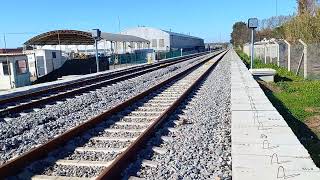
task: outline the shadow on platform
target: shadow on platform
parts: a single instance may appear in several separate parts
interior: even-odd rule
[[[291,113],[279,99],[273,95],[272,90],[263,84],[263,82],[258,82],[260,86],[273,105],[283,117],[292,130],[299,140],[300,142],[308,151],[315,164],[319,167],[320,167],[320,141],[316,134],[305,124],[293,116]]]

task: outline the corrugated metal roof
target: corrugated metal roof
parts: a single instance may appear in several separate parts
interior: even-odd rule
[[[92,36],[91,32],[82,31],[74,30],[54,30],[56,31],[52,31],[44,33],[43,33],[32,38],[25,42],[24,45],[60,45],[90,45],[94,44],[94,40]],[[149,43],[149,41],[145,39],[141,38],[135,36],[118,34],[108,33],[102,32],[101,35],[102,39],[109,41],[130,42],[144,42]]]

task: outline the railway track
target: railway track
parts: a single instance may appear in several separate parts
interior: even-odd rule
[[[69,84],[66,84],[46,89],[30,93],[12,97],[0,99],[0,118],[6,120],[10,120],[10,118],[20,116],[28,112],[33,108],[38,107],[42,107],[46,104],[49,104],[57,101],[66,99],[67,98],[71,98],[77,95],[90,91],[115,83],[144,74],[179,63],[183,61],[189,60],[193,58],[202,56],[207,54],[207,52],[168,60],[150,65],[146,65],[141,67],[136,67],[118,71],[109,74],[100,75],[96,77],[85,79],[80,81],[76,81]]]
[[[40,146],[0,166],[0,177],[8,177],[20,173],[20,178],[46,179],[78,179],[78,177],[84,177],[102,179],[116,179],[120,177],[121,170],[135,157],[137,151],[142,147],[144,142],[152,135],[157,127],[183,100],[197,83],[204,78],[225,54],[225,51],[205,59],[184,71],[152,87],[136,96],[92,119],[87,121]],[[161,151],[160,148],[154,151]]]

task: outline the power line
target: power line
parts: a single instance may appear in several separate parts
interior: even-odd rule
[[[2,32],[3,34],[12,35],[23,35],[36,34],[40,34],[40,32]]]

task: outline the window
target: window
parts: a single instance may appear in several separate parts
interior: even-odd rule
[[[159,47],[164,47],[164,39],[159,39]]]
[[[18,74],[22,74],[27,73],[27,69],[28,71],[27,66],[27,61],[25,60],[20,60],[16,61],[16,66],[17,72]]]
[[[152,39],[152,47],[156,47],[155,48],[157,47],[157,40],[156,39]]]
[[[10,71],[10,67],[8,62],[7,61],[3,61],[5,62],[2,62],[3,70],[3,74],[5,75],[9,75]]]
[[[56,52],[52,52],[52,58],[56,58]]]

